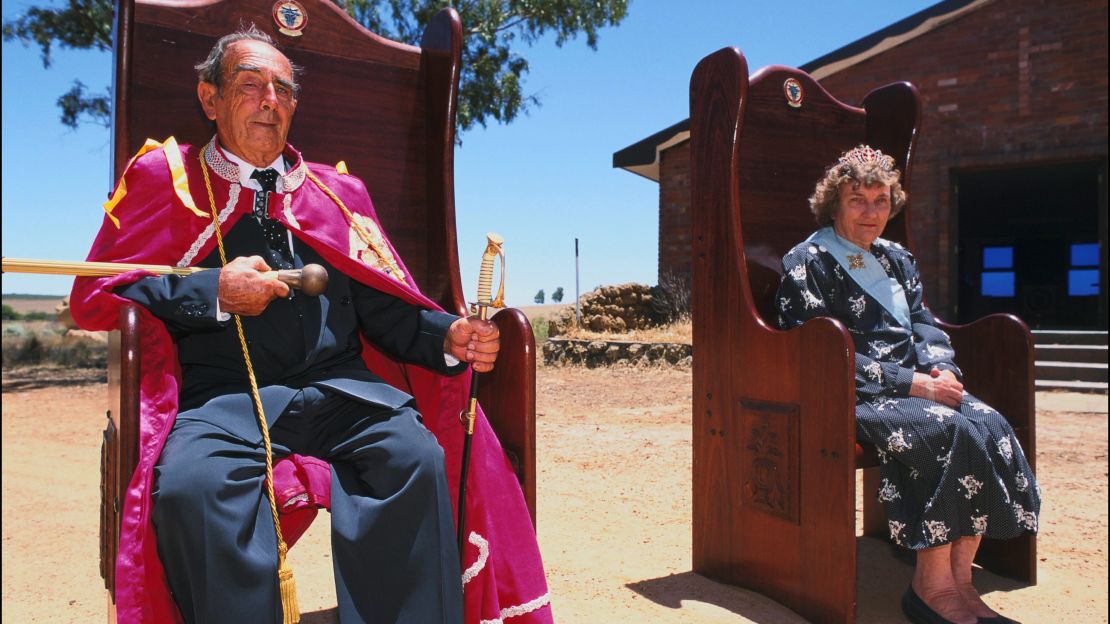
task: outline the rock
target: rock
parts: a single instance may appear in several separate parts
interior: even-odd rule
[[[587,346],[588,351],[591,355],[595,355],[605,353],[608,347],[607,343],[603,341],[591,341]]]
[[[607,361],[611,363],[619,360],[622,354],[622,350],[620,346],[614,345],[609,345],[605,353],[605,357]]]
[[[653,362],[657,361],[665,355],[665,346],[662,344],[651,344],[647,350],[647,357],[649,361]]]

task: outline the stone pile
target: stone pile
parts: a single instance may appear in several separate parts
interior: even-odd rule
[[[653,296],[651,286],[635,283],[629,283],[620,285],[600,287],[582,296],[579,305],[582,317],[582,327],[591,331],[605,333],[618,333],[651,327],[659,324],[658,316],[652,309]],[[569,307],[549,321],[548,335],[553,337],[563,334],[575,324],[575,308]]]
[[[619,364],[640,366],[653,364],[662,365],[666,364],[682,366],[689,366],[692,361],[692,345],[673,343],[647,343],[628,341],[550,339],[541,347],[545,364],[567,365],[584,365],[589,368]]]

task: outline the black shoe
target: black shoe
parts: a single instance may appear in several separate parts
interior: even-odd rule
[[[903,613],[912,624],[953,624],[951,621],[946,619],[929,607],[914,591],[910,585],[903,595],[901,602],[901,606]]]
[[[1019,624],[1021,623],[1002,615],[997,615],[990,617],[977,617],[978,624]]]

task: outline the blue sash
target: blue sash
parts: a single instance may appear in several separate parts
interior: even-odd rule
[[[912,330],[909,308],[903,287],[897,280],[889,276],[883,267],[872,254],[836,234],[832,226],[826,226],[809,237],[806,241],[823,245],[856,284],[888,311],[899,324],[908,330]]]

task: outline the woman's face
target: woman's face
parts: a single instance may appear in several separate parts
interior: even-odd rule
[[[837,234],[864,249],[868,249],[873,241],[882,234],[891,213],[891,193],[889,185],[875,185],[865,186],[852,182],[840,184],[838,192],[839,205],[832,224]]]

